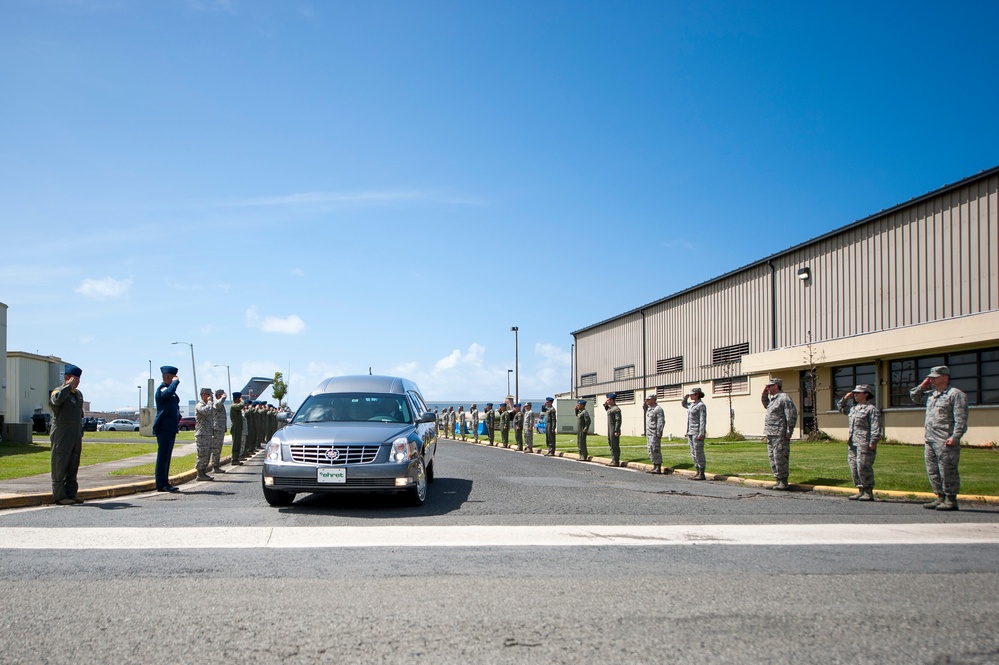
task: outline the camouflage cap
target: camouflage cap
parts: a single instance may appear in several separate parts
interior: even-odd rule
[[[931,370],[928,376],[931,378],[938,378],[942,376],[949,376],[950,372],[948,366],[934,366]]]

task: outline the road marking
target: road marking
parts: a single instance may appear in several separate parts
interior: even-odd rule
[[[337,548],[360,547],[549,547],[718,545],[783,546],[856,545],[999,544],[999,524],[963,523],[959,524],[809,524],[757,525],[575,526],[395,526],[373,527],[218,527],[136,528],[0,528],[0,549],[64,549],[73,550],[160,549]]]

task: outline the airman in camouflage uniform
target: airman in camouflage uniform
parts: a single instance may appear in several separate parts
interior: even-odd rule
[[[798,412],[791,398],[782,391],[782,380],[774,378],[765,387],[762,396],[762,404],[766,410],[764,432],[767,439],[768,453],[771,469],[777,481],[770,489],[788,491],[790,440],[797,422]]]
[[[215,392],[214,410],[213,415],[213,429],[211,449],[211,461],[210,465],[216,473],[226,473],[221,467],[221,454],[224,442],[224,439],[227,428],[227,419],[225,405],[226,394],[223,390],[219,389]]]
[[[244,426],[244,422],[242,397],[240,392],[234,392],[232,402],[229,409],[230,425],[230,430],[232,442],[232,465],[243,465],[242,459],[244,452],[243,444]]]
[[[214,404],[212,400],[212,391],[208,388],[202,388],[200,392],[200,400],[196,407],[196,423],[195,428],[197,480],[204,481],[215,479],[207,474],[209,465],[214,426]]]
[[[849,417],[848,444],[848,460],[854,484],[858,489],[858,494],[849,496],[849,500],[874,501],[873,491],[875,483],[873,468],[876,455],[876,447],[882,433],[881,412],[874,403],[874,387],[865,384],[856,386],[854,390],[844,395],[837,405],[838,410]]]
[[[453,406],[449,407],[448,418],[448,430],[447,437],[453,439],[457,438],[455,434],[455,426],[457,419]]]
[[[547,448],[546,456],[551,456],[555,455],[556,449],[556,434],[557,416],[552,397],[548,397],[545,404],[542,409],[544,413],[545,423],[546,446]]]
[[[511,426],[514,432],[517,450],[522,451],[524,447],[523,440],[523,432],[522,428],[523,424],[523,415],[520,402],[513,405],[513,412],[511,418]]]
[[[487,403],[485,409],[485,421],[488,441],[490,446],[495,445],[495,428],[496,414],[493,408],[493,403]]]
[[[53,415],[50,434],[52,495],[53,502],[59,505],[70,505],[84,502],[77,497],[78,487],[77,477],[82,449],[84,404],[82,392],[77,389],[82,375],[82,370],[74,365],[67,364],[64,371],[64,381],[63,385],[51,391],[49,400]]]
[[[704,473],[705,467],[704,444],[706,432],[706,407],[703,401],[704,393],[700,387],[694,387],[682,400],[681,405],[688,410],[686,434],[692,459],[696,470],[693,480],[706,480]],[[687,398],[693,398],[692,404]]]
[[[461,405],[456,415],[457,425],[457,429],[464,443],[467,439],[467,421],[463,405]]]
[[[533,443],[534,429],[537,423],[537,414],[533,410],[533,404],[527,401],[522,415],[523,421],[523,439],[527,452],[534,452],[533,447]]]
[[[621,409],[616,404],[616,393],[609,393],[603,407],[607,410],[608,438],[612,459],[611,466],[616,467],[620,466],[620,438],[622,422],[622,416]]]
[[[654,393],[646,397],[645,430],[647,441],[647,450],[654,468],[648,473],[659,474],[663,472],[662,466],[661,439],[665,426],[665,416],[662,407],[657,404],[657,397]],[[671,472],[667,467],[667,473]]]
[[[472,404],[470,410],[471,424],[473,432],[474,440],[477,444],[479,441],[479,432],[480,416],[476,404]]]
[[[923,507],[944,511],[958,510],[957,496],[960,486],[959,468],[960,440],[967,429],[968,405],[967,395],[963,391],[949,385],[950,375],[948,366],[934,366],[922,383],[910,390],[910,398],[916,404],[926,404],[924,456],[929,480],[937,499]]]
[[[577,445],[579,457],[582,462],[588,459],[586,439],[593,421],[585,408],[586,400],[578,400],[576,408],[577,418]]]
[[[510,414],[505,403],[500,406],[499,412],[501,440],[503,447],[508,449],[509,445]]]

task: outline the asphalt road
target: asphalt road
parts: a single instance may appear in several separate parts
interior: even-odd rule
[[[187,484],[179,495],[149,493],[67,507],[48,507],[0,512],[0,663],[313,663],[340,662],[517,663],[801,663],[999,663],[999,509],[967,506],[959,513],[939,513],[906,503],[859,504],[841,498],[759,491],[725,483],[705,483],[442,441],[434,484],[423,508],[405,507],[389,496],[300,496],[290,508],[269,508],[261,496],[258,465],[239,467],[211,482]],[[773,544],[753,544],[751,534],[777,534]],[[556,536],[579,539],[579,544],[545,545]]]

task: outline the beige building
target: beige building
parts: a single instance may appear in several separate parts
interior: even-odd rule
[[[706,395],[709,437],[723,436],[729,429],[729,403],[737,430],[748,436],[762,436],[763,410],[760,395],[770,376],[779,377],[801,413],[799,428],[812,426],[813,402],[819,428],[838,438],[846,437],[846,417],[835,411],[835,402],[857,383],[874,384],[889,440],[922,443],[923,410],[911,404],[907,392],[935,365],[950,365],[953,384],[968,393],[970,409],[967,443],[980,444],[999,439],[999,173],[999,166],[846,226],[686,290],[572,333],[575,339],[574,395],[602,402],[608,392],[617,392],[624,416],[624,434],[641,435],[643,396],[656,392],[667,415],[667,431],[682,437],[687,417],[679,399],[692,387],[701,386]],[[595,430],[602,434],[606,427],[603,409],[597,408]],[[811,365],[816,373],[813,391],[808,370]]]

